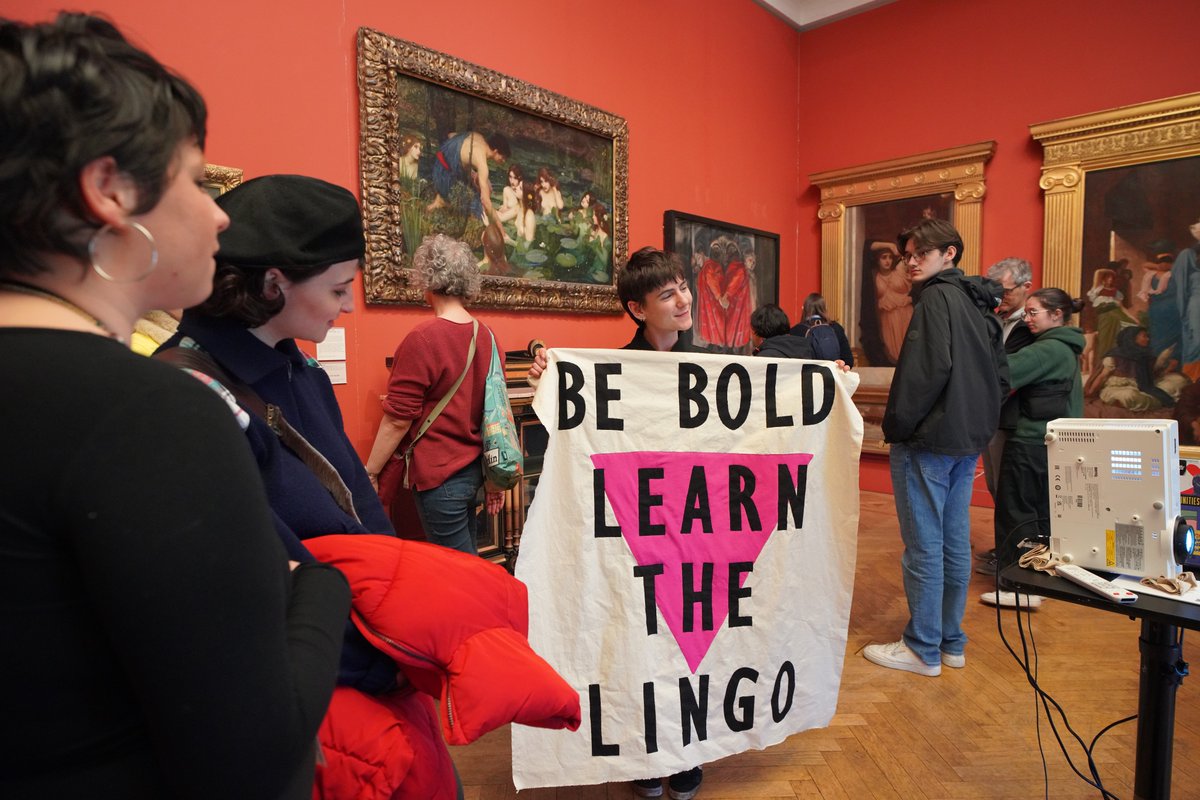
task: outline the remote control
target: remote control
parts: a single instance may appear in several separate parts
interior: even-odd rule
[[[1136,594],[1113,583],[1079,566],[1072,564],[1058,564],[1053,567],[1057,575],[1075,583],[1111,601],[1122,604],[1134,603],[1137,599]]]

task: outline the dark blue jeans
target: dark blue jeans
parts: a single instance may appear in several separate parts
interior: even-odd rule
[[[483,481],[481,465],[476,461],[453,474],[441,485],[427,490],[419,490],[414,493],[417,509],[426,537],[429,542],[475,555],[477,529],[476,498]]]

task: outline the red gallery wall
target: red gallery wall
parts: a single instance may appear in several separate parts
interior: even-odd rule
[[[783,297],[796,296],[796,146],[797,36],[791,28],[749,0],[622,0],[600,3],[460,0],[452,4],[396,0],[210,0],[204,4],[135,0],[94,0],[84,5],[105,13],[156,56],[196,83],[210,104],[209,162],[244,169],[247,177],[276,172],[305,172],[358,190],[358,95],[356,85],[356,32],[362,25],[499,71],[626,118],[629,125],[629,246],[662,245],[663,211],[673,209],[781,233]],[[339,323],[346,326],[349,383],[336,389],[350,437],[362,455],[369,449],[380,415],[379,397],[387,387],[384,360],[412,326],[432,312],[422,307],[360,307]],[[630,338],[630,324],[624,315],[517,313],[482,308],[479,313],[508,347],[519,347],[535,336],[558,346],[619,346]],[[46,19],[62,4],[53,0],[0,0],[0,14],[26,19]],[[810,270],[804,287],[815,285],[817,272]]]
[[[1033,262],[1036,285],[1041,273],[1043,206],[1039,187],[1041,148],[1029,138],[1029,124],[1200,90],[1200,76],[1188,33],[1200,29],[1200,4],[1192,0],[1053,0],[902,0],[800,35],[798,52],[800,181],[798,270],[807,276],[819,257],[818,195],[807,174],[988,140],[997,141],[995,155],[986,167],[987,193],[983,206],[982,265],[1015,254]],[[891,491],[885,458],[866,456],[860,477],[864,488]],[[988,502],[981,477],[975,500]]]
[[[1012,254],[1028,257],[1040,274],[1042,203],[1038,186],[1040,150],[1027,136],[1030,123],[1200,90],[1189,33],[1200,28],[1200,4],[1190,0],[902,0],[800,35],[749,0],[617,0],[605,3],[488,2],[465,0],[446,6],[405,0],[211,1],[204,4],[130,0],[95,0],[86,6],[108,14],[159,58],[192,79],[208,98],[212,114],[208,160],[245,169],[247,177],[273,172],[303,172],[356,188],[358,137],[354,34],[363,25],[495,69],[622,116],[630,125],[629,210],[631,247],[660,243],[663,210],[676,209],[781,233],[781,304],[791,312],[819,280],[818,199],[807,174],[990,139],[998,144],[988,168],[983,227],[983,263]],[[365,454],[379,416],[378,397],[386,384],[383,359],[427,309],[362,307],[346,319],[350,383],[336,388],[352,440]],[[624,317],[480,311],[509,347],[537,337],[558,345],[607,346],[625,342],[630,330]],[[0,15],[45,20],[62,4],[45,0],[0,0]],[[864,487],[890,490],[884,462],[867,457],[861,474]]]

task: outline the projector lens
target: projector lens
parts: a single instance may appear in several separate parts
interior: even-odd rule
[[[1173,544],[1174,556],[1177,563],[1182,564],[1192,555],[1195,547],[1195,530],[1181,517],[1177,517]]]

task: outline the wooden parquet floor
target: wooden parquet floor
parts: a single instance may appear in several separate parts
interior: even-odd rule
[[[1097,798],[1101,794],[1072,773],[1042,715],[1039,732],[1049,781],[1044,777],[1033,691],[999,638],[995,610],[976,602],[977,594],[990,588],[990,578],[974,574],[964,625],[970,638],[965,669],[945,669],[937,679],[872,666],[858,651],[868,643],[896,641],[908,617],[898,564],[901,548],[891,495],[864,492],[849,639],[837,714],[828,728],[804,732],[766,750],[742,753],[707,765],[699,800],[727,798],[785,799],[1006,800]],[[1062,705],[1074,730],[1088,743],[1107,724],[1136,713],[1139,671],[1138,622],[1114,613],[1102,613],[1063,602],[1046,601],[1031,617],[1041,685]],[[518,797],[511,781],[510,729],[504,728],[453,752],[469,800],[499,800]],[[1177,695],[1172,799],[1200,798],[1200,727],[1197,676],[1185,680]],[[1121,800],[1132,800],[1136,721],[1107,732],[1093,754],[1106,789]],[[593,800],[635,797],[626,783],[525,790],[521,800]],[[972,537],[977,551],[991,547],[991,510],[972,509]],[[1019,651],[1014,613],[1003,614],[1005,634]],[[1071,758],[1087,773],[1082,747],[1070,740]],[[1197,634],[1185,635],[1184,658],[1188,655]]]

